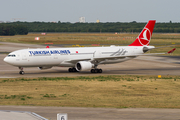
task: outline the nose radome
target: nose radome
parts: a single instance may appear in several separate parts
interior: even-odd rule
[[[7,57],[5,57],[4,60],[4,62],[7,62]]]
[[[11,62],[11,60],[7,57],[5,57],[4,59],[4,63],[5,62],[10,64]]]

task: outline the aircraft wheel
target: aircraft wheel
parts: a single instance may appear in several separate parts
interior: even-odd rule
[[[20,71],[19,74],[24,75],[25,74],[24,71]]]
[[[98,73],[98,69],[95,69],[95,73]]]
[[[102,73],[102,69],[98,69],[98,73]]]
[[[91,69],[91,73],[102,73],[102,69]]]
[[[71,72],[72,72],[72,68],[69,68],[68,71]]]
[[[75,69],[77,68],[69,68],[68,71],[71,72],[79,72]]]
[[[73,73],[74,72],[79,72],[75,69],[77,68],[72,68]]]
[[[95,69],[91,69],[91,73],[95,73]]]

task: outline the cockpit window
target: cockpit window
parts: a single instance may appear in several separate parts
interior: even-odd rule
[[[12,54],[10,55],[7,56],[9,57],[16,57],[16,55]]]

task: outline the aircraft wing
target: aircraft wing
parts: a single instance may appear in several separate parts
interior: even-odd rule
[[[123,59],[127,57],[133,57],[133,58],[137,56],[135,55],[131,55],[129,56],[116,56],[102,57],[96,57],[92,58],[80,59],[75,59],[64,61],[65,62],[71,63],[75,64],[80,61],[89,61],[93,63],[96,62],[100,63],[101,61],[108,60],[119,59]]]
[[[67,62],[75,64],[80,61],[88,61],[93,62],[97,61],[100,62],[106,60],[119,59],[123,59],[127,57],[131,57],[134,58],[138,56],[149,56],[154,55],[167,54],[172,53],[177,49],[175,48],[171,50],[166,53],[156,53],[142,54],[136,54],[125,56],[114,56],[100,57],[88,58],[78,59],[74,59],[65,61],[63,62]]]
[[[146,56],[157,55],[168,54],[172,53],[177,49],[175,48],[165,53],[155,53],[143,54],[138,54],[140,55],[136,54],[136,56]]]
[[[100,62],[105,60],[118,59],[122,59],[128,57],[137,57],[133,55],[134,56],[116,56],[102,57],[97,57],[91,58],[77,59],[67,60],[63,62],[66,62],[75,64],[80,61],[88,61],[92,62],[96,61]]]
[[[67,60],[63,62],[74,63],[74,64],[80,61],[90,61],[92,59],[90,58],[86,58],[82,59],[77,59]]]
[[[176,49],[177,48],[173,48],[173,49],[165,53],[155,53],[143,54],[137,56],[143,56],[154,55],[167,54],[173,53]]]

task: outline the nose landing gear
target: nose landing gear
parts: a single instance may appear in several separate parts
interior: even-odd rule
[[[19,67],[20,71],[19,74],[24,75],[26,73],[23,71],[23,67]]]

